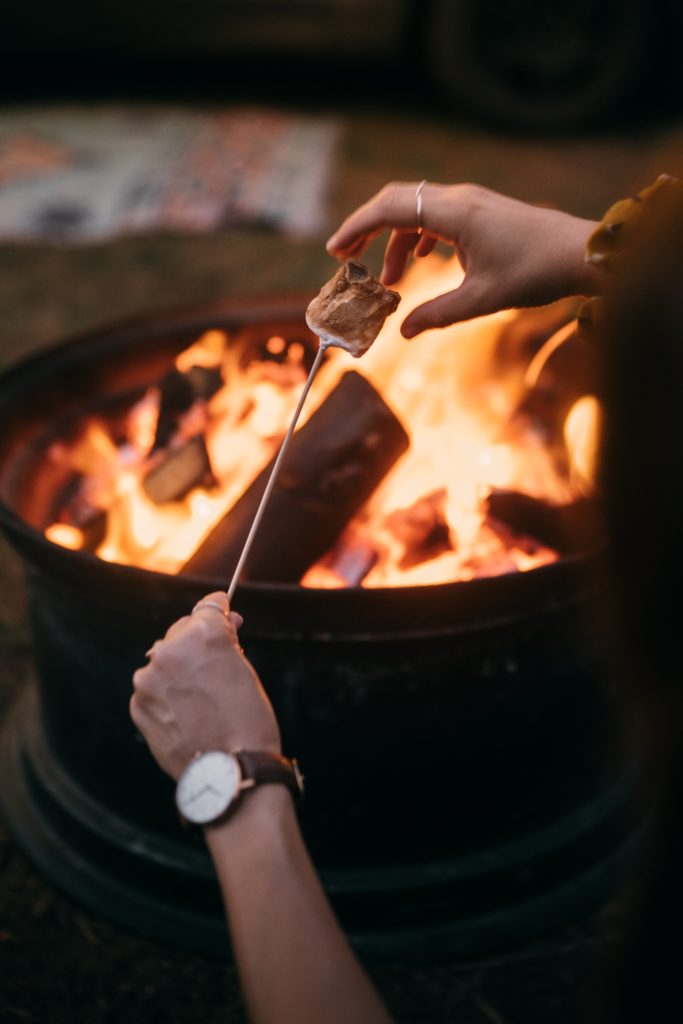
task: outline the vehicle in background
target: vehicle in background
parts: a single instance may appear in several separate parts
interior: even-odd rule
[[[233,59],[254,58],[254,75],[268,74],[264,59],[329,60],[341,90],[364,63],[400,61],[415,81],[429,75],[439,95],[457,112],[467,110],[487,120],[522,130],[567,130],[597,122],[629,98],[653,66],[668,58],[660,54],[668,36],[679,38],[682,18],[676,0],[657,5],[640,0],[457,0],[137,0],[132,5],[123,0],[64,0],[58,5],[49,0],[11,1],[3,12],[0,58],[5,67],[22,67],[26,75],[36,74],[42,62],[74,67],[80,60],[121,62],[121,80],[125,85],[128,63],[147,59],[177,64],[189,58],[225,62],[227,76]],[[349,71],[338,71],[347,57],[353,61]]]

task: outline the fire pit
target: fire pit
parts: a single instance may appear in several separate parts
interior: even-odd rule
[[[264,680],[281,723],[285,752],[301,759],[309,793],[301,815],[306,838],[343,925],[360,950],[378,956],[452,955],[497,946],[585,913],[609,893],[630,846],[626,781],[613,742],[614,707],[583,619],[590,607],[592,542],[571,527],[584,517],[575,486],[582,460],[557,454],[546,414],[547,444],[512,450],[499,431],[476,452],[490,484],[484,493],[480,472],[465,478],[457,499],[433,475],[459,456],[458,432],[484,399],[476,377],[464,375],[472,400],[447,444],[432,421],[421,438],[407,412],[418,407],[423,384],[411,373],[382,389],[388,355],[377,343],[378,357],[338,410],[331,397],[348,387],[349,362],[328,365],[307,425],[317,468],[312,480],[294,472],[283,484],[295,553],[278,556],[277,528],[264,522],[264,542],[234,600],[245,619],[242,644]],[[181,828],[173,811],[172,786],[153,763],[127,717],[131,675],[153,640],[217,581],[226,584],[240,534],[239,503],[251,503],[313,349],[303,318],[304,299],[232,303],[105,331],[65,344],[14,369],[0,382],[0,518],[26,566],[40,686],[21,700],[3,733],[1,800],[17,835],[37,864],[72,895],[123,923],[176,943],[217,951],[226,946],[222,909],[207,855]],[[229,405],[229,435],[241,441],[222,455],[214,442],[226,425],[214,415],[232,382],[251,391]],[[487,327],[489,357],[511,333],[512,313]],[[522,400],[512,430],[519,438],[532,419]],[[314,427],[319,416],[338,428],[327,445]],[[360,437],[353,430],[363,404],[370,426]],[[276,418],[258,400],[277,391]],[[528,478],[532,495],[515,493]]]

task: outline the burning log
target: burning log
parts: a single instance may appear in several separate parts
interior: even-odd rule
[[[487,517],[505,525],[515,533],[525,535],[563,555],[573,554],[593,550],[599,545],[602,538],[601,520],[596,502],[588,498],[581,498],[568,505],[554,505],[520,492],[500,490],[491,492],[487,502]]]
[[[246,565],[246,579],[274,582],[297,582],[311,565],[330,548],[345,525],[361,507],[410,443],[402,425],[369,382],[359,374],[349,371],[295,436]],[[273,466],[269,463],[180,571],[227,581],[233,573]]]
[[[445,512],[446,489],[440,489],[420,499],[408,508],[396,510],[385,519],[385,527],[405,546],[405,552],[399,563],[400,568],[407,569],[436,557],[444,552],[455,548]]]
[[[142,486],[148,497],[157,504],[180,500],[195,487],[202,485],[209,486],[213,483],[214,479],[203,435],[196,435],[181,445],[168,451],[161,462],[154,466],[144,479]]]
[[[160,406],[153,451],[163,448],[168,444],[176,430],[179,416],[190,408],[197,399],[207,400],[221,388],[223,381],[220,368],[209,368],[201,366],[193,366],[184,373],[172,368],[159,383],[160,395]]]

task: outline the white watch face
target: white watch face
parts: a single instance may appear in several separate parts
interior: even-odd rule
[[[235,757],[220,751],[210,751],[202,755],[188,765],[178,782],[176,793],[176,802],[181,815],[187,820],[195,824],[206,824],[213,821],[226,811],[239,792],[240,776],[239,765]]]

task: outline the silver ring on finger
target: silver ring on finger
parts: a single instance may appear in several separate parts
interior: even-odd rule
[[[194,615],[195,613],[203,608],[212,608],[218,611],[226,620],[228,614],[225,608],[216,602],[208,600],[202,600],[196,604],[192,610],[191,614]]]
[[[423,179],[418,185],[415,192],[416,210],[416,222],[419,233],[421,232],[423,227],[423,208],[424,204],[423,197],[423,191],[426,184],[426,179]]]

